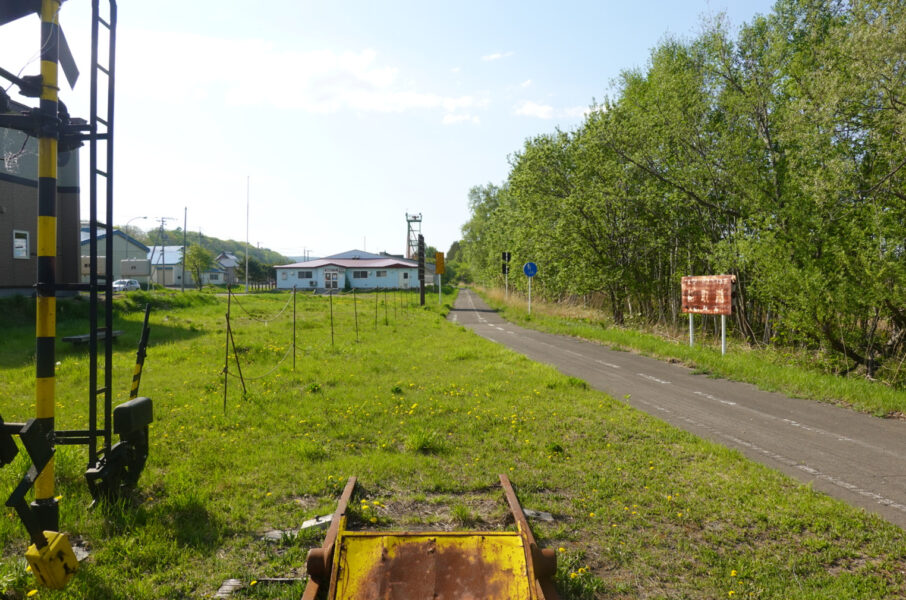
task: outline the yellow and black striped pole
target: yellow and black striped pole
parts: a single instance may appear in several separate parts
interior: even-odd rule
[[[59,132],[58,111],[58,45],[59,37],[58,14],[62,0],[41,0],[41,65],[42,91],[40,99],[41,124],[39,133],[38,172],[37,278],[36,293],[36,418],[49,436],[54,430],[55,378],[55,336],[57,227],[56,214],[57,161]],[[35,481],[35,500],[32,507],[42,530],[59,531],[58,505],[54,495],[54,463],[52,458]]]

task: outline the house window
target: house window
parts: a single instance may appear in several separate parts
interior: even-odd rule
[[[215,273],[211,273],[209,279],[211,281],[219,281],[219,274]]]
[[[368,271],[353,271],[352,275],[353,279],[366,279],[368,276]]]
[[[299,279],[312,279],[312,271],[299,271],[297,275],[298,280]]]
[[[387,276],[387,271],[385,270],[380,270],[376,271],[376,277],[381,278],[382,278]]]
[[[282,280],[286,280],[288,276],[286,271],[281,271],[281,278]]]
[[[403,278],[404,280],[409,278],[409,273],[407,272],[403,272]]]
[[[29,240],[29,231],[15,230],[13,232],[13,258],[20,259],[28,259],[30,247]]]

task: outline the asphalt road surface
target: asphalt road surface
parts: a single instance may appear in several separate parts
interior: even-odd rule
[[[906,529],[906,422],[880,419],[823,403],[785,397],[781,394],[762,391],[752,385],[696,375],[687,368],[573,338],[521,328],[504,320],[471,290],[462,290],[448,318],[495,342],[504,345],[536,361],[552,365],[567,375],[575,376],[618,399],[624,399],[634,407],[699,436],[740,451],[748,457],[848,503],[872,511],[900,527]]]

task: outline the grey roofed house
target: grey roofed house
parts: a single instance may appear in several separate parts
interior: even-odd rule
[[[236,271],[241,262],[239,258],[230,252],[222,252],[214,258],[214,262],[222,268],[224,273],[224,282],[229,284],[236,283]]]
[[[237,267],[240,263],[240,259],[232,253],[228,252],[222,252],[216,256],[214,260],[222,266],[220,267],[229,268],[233,268]]]

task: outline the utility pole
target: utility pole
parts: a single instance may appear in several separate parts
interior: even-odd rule
[[[184,224],[183,231],[184,237],[183,241],[182,264],[181,291],[184,292],[185,290],[186,257],[187,247],[187,207],[184,207]]]
[[[246,240],[245,273],[245,293],[249,294],[249,209],[250,187],[250,176],[247,176],[247,217]]]
[[[157,242],[158,258],[157,262],[158,264],[158,272],[157,283],[166,286],[166,278],[164,277],[162,283],[161,278],[161,274],[163,271],[162,266],[164,263],[164,243],[166,234],[165,229],[165,225],[166,221],[175,219],[168,217],[155,217],[154,219],[159,221],[160,224],[159,229],[159,233]]]
[[[417,239],[418,278],[419,282],[420,298],[420,306],[425,306],[425,244],[423,235],[418,234]]]

